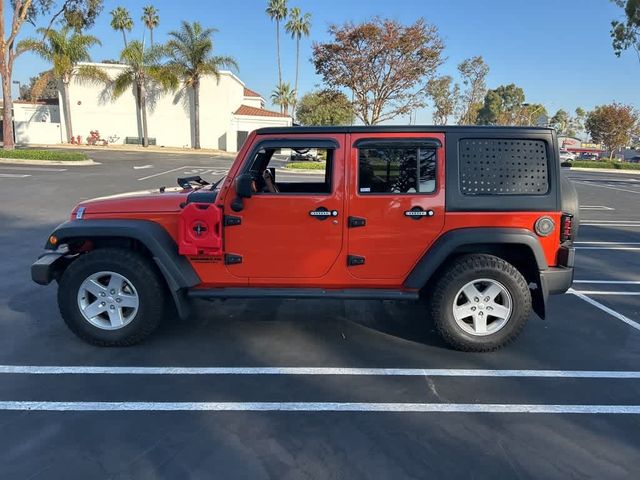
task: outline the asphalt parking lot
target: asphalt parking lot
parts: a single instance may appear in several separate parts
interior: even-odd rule
[[[575,282],[572,293],[552,298],[547,321],[532,317],[519,341],[491,355],[448,351],[422,318],[420,306],[384,301],[233,301],[198,304],[197,315],[185,322],[167,322],[148,341],[135,347],[103,349],[84,344],[68,331],[57,313],[55,285],[43,288],[31,283],[29,267],[40,252],[46,237],[80,199],[174,184],[176,176],[195,174],[214,180],[228,169],[231,158],[180,154],[140,154],[105,152],[90,152],[100,165],[84,167],[0,165],[0,243],[4,252],[0,274],[0,478],[444,478],[637,478],[640,464],[640,175],[562,172],[576,181],[582,207]]]

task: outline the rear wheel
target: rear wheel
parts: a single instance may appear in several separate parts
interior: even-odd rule
[[[495,350],[514,340],[524,327],[531,312],[531,295],[526,281],[520,272],[511,264],[495,256],[480,254],[462,256],[453,262],[437,281],[428,301],[429,314],[442,338],[451,346],[457,350],[482,352]]]
[[[115,248],[96,249],[81,256],[68,267],[61,278],[58,293],[58,301],[61,314],[66,324],[77,336],[90,343],[103,346],[124,346],[138,343],[153,332],[161,320],[164,304],[163,285],[153,265],[145,258],[133,252]]]

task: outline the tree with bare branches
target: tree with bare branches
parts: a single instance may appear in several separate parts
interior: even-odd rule
[[[470,125],[475,124],[479,111],[483,104],[483,100],[487,90],[486,85],[486,79],[489,69],[482,56],[476,56],[465,60],[458,65],[458,70],[462,78],[462,83],[466,87],[461,96],[458,124],[463,125]]]
[[[454,114],[459,98],[459,84],[453,84],[453,78],[449,76],[444,76],[430,79],[427,84],[427,93],[432,100],[434,105],[434,110],[432,116],[434,125],[446,125],[450,116]]]
[[[442,53],[444,45],[435,26],[429,24],[423,19],[418,19],[414,24],[405,26],[394,20],[375,18],[360,24],[330,25],[329,30],[332,40],[326,43],[314,43],[313,48],[313,60],[316,71],[330,89],[349,89],[352,93],[355,114],[364,124],[372,125],[404,115],[425,105],[427,80],[433,76],[438,66],[443,62]]]

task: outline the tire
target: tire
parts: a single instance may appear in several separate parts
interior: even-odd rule
[[[99,346],[128,346],[138,343],[150,335],[160,323],[165,305],[164,285],[152,263],[137,253],[118,248],[104,248],[92,251],[79,257],[66,269],[59,283],[58,302],[61,315],[71,331],[84,341]]]
[[[442,339],[454,349],[469,352],[481,352],[494,351],[513,341],[520,333],[524,327],[532,310],[531,294],[526,280],[514,266],[499,257],[483,254],[471,254],[460,257],[451,263],[436,281],[433,292],[428,298],[428,313]]]

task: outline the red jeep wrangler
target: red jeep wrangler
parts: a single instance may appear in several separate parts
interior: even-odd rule
[[[300,127],[260,129],[249,136],[226,177],[212,185],[197,177],[178,179],[179,187],[104,198],[79,203],[68,220],[50,235],[45,252],[32,267],[33,281],[45,285],[55,278],[59,283],[58,299],[61,315],[71,330],[84,340],[104,346],[134,344],[152,333],[167,310],[187,317],[191,299],[304,298],[424,300],[426,314],[415,322],[433,321],[446,343],[459,350],[474,351],[494,350],[516,338],[533,310],[544,319],[547,295],[566,291],[572,282],[578,207],[575,189],[560,173],[557,140],[553,129],[485,127],[358,126],[354,127]],[[283,167],[294,158],[317,168],[300,173]]]

